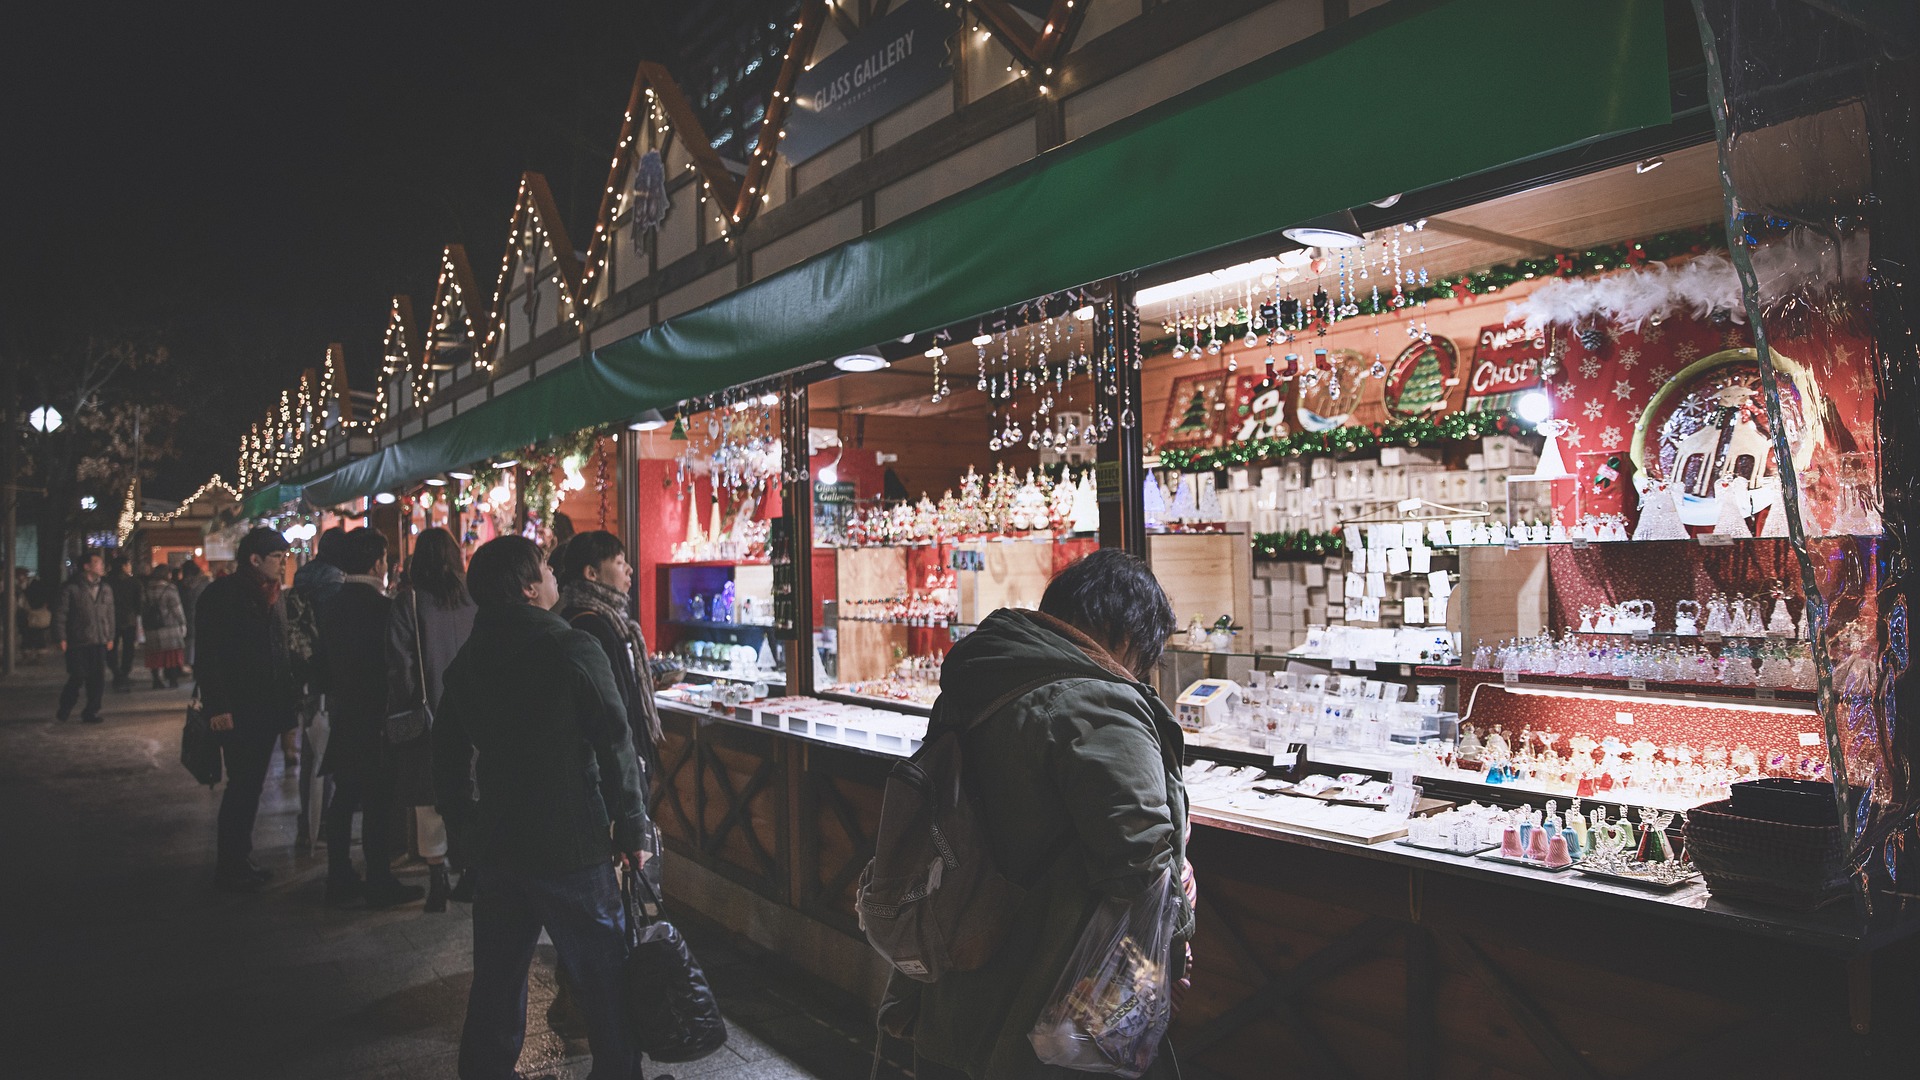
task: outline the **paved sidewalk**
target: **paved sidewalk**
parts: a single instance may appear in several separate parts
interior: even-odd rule
[[[297,789],[277,759],[268,780],[256,836],[256,858],[277,874],[267,891],[255,896],[226,896],[210,889],[216,794],[196,785],[176,760],[187,690],[108,693],[104,725],[56,724],[52,718],[61,672],[51,663],[0,681],[0,1026],[0,1075],[37,1078],[170,1078],[258,1080],[451,1078],[471,967],[469,911],[455,903],[445,915],[427,915],[416,905],[385,912],[331,911],[321,905],[325,856],[292,854]],[[725,1049],[698,1063],[648,1067],[650,1078],[856,1078],[868,1075],[870,1025],[857,1002],[696,925],[686,928],[729,1017],[730,1039]],[[543,1012],[553,993],[551,949],[543,945],[530,990],[529,1031],[520,1069],[529,1075],[586,1076],[584,1041],[565,1042],[546,1028]]]

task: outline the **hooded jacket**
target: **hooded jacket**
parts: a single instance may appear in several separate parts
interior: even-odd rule
[[[962,773],[985,819],[990,850],[1002,871],[1030,888],[1005,943],[993,959],[975,972],[950,972],[930,986],[894,974],[880,1019],[890,1030],[909,1029],[919,1055],[981,1078],[1029,1080],[1083,1075],[1040,1064],[1026,1037],[1100,900],[1137,894],[1166,869],[1177,882],[1183,864],[1188,802],[1179,776],[1183,745],[1180,730],[1154,690],[1129,674],[1084,633],[1039,612],[1001,609],[956,645],[943,663],[940,697],[929,728],[962,724],[1006,691],[1044,677],[1057,679],[1024,694],[964,736]],[[1176,972],[1192,930],[1192,914],[1182,893],[1173,953]]]
[[[607,861],[614,851],[655,850],[625,705],[618,694],[606,656],[591,636],[572,628],[556,613],[524,603],[480,607],[471,634],[444,673],[440,707],[431,732],[437,810],[451,823],[474,825],[476,864],[544,875],[564,873]]]

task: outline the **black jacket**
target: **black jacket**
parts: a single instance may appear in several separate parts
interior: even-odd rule
[[[631,656],[624,637],[600,613],[585,607],[566,607],[560,613],[571,626],[592,635],[608,659],[616,688],[625,707],[636,750],[640,757],[644,776],[650,783],[659,771],[658,753],[651,734],[658,726],[658,714],[644,641],[640,657]]]
[[[391,601],[373,585],[349,579],[317,610],[318,637],[314,657],[312,690],[326,694],[331,729],[321,773],[370,768],[385,761],[384,735],[387,695],[386,647]]]
[[[589,634],[570,628],[558,614],[523,603],[483,607],[477,612],[472,633],[445,673],[443,694],[432,731],[437,809],[455,826],[472,823],[476,864],[539,874],[565,873],[607,860],[613,852],[657,849],[627,718],[605,655]]]
[[[197,606],[194,621],[196,643],[195,678],[201,701],[210,715],[233,713],[237,728],[258,728],[277,732],[294,726],[296,691],[287,659],[278,603],[269,607],[242,570],[214,581],[204,591]]]

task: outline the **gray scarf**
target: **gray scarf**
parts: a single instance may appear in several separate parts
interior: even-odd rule
[[[622,638],[627,646],[636,678],[636,693],[650,698],[653,688],[647,648],[640,626],[628,613],[628,597],[611,587],[582,577],[569,582],[560,590],[560,609],[588,609],[606,620]],[[654,710],[640,706],[640,711],[647,715],[655,739],[659,739],[658,721]]]

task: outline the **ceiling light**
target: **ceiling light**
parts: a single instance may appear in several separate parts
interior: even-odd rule
[[[1296,242],[1308,246],[1339,249],[1359,246],[1364,243],[1364,238],[1351,211],[1343,210],[1336,213],[1322,216],[1282,230],[1283,235]]]
[[[492,468],[501,469],[513,467],[519,464],[518,459],[510,458],[503,458],[492,463]]]
[[[446,485],[446,479],[438,477],[433,477],[425,479],[424,483],[429,486],[437,487]]]
[[[890,362],[878,355],[869,353],[857,353],[838,357],[833,362],[833,366],[842,371],[854,373],[870,372],[888,368]]]
[[[993,340],[991,334],[982,333],[971,339],[971,344],[977,347],[984,347],[991,344]]]
[[[759,399],[759,403],[763,406],[770,407],[777,406],[780,402],[780,398],[777,392],[768,392]]]
[[[380,492],[374,496],[374,500],[377,504],[384,505],[394,504],[397,500],[395,495],[389,492]]]
[[[633,422],[629,426],[630,430],[643,432],[656,430],[666,427],[668,422],[658,409],[650,409],[645,411]]]
[[[1664,164],[1664,158],[1660,156],[1653,156],[1638,162],[1635,167],[1636,174],[1644,174],[1650,172]]]
[[[469,472],[459,471],[450,471],[446,474],[455,481],[467,481],[473,479],[473,474]]]
[[[1091,321],[1095,316],[1095,311],[1094,307],[1090,305],[1086,305],[1074,310],[1073,316],[1077,321],[1084,322]]]
[[[926,350],[924,354],[928,359],[938,359],[944,355],[944,350],[937,345]]]
[[[1372,205],[1379,208],[1385,209],[1390,208],[1399,203],[1403,196],[1403,193],[1397,193],[1382,199],[1373,201]]]

